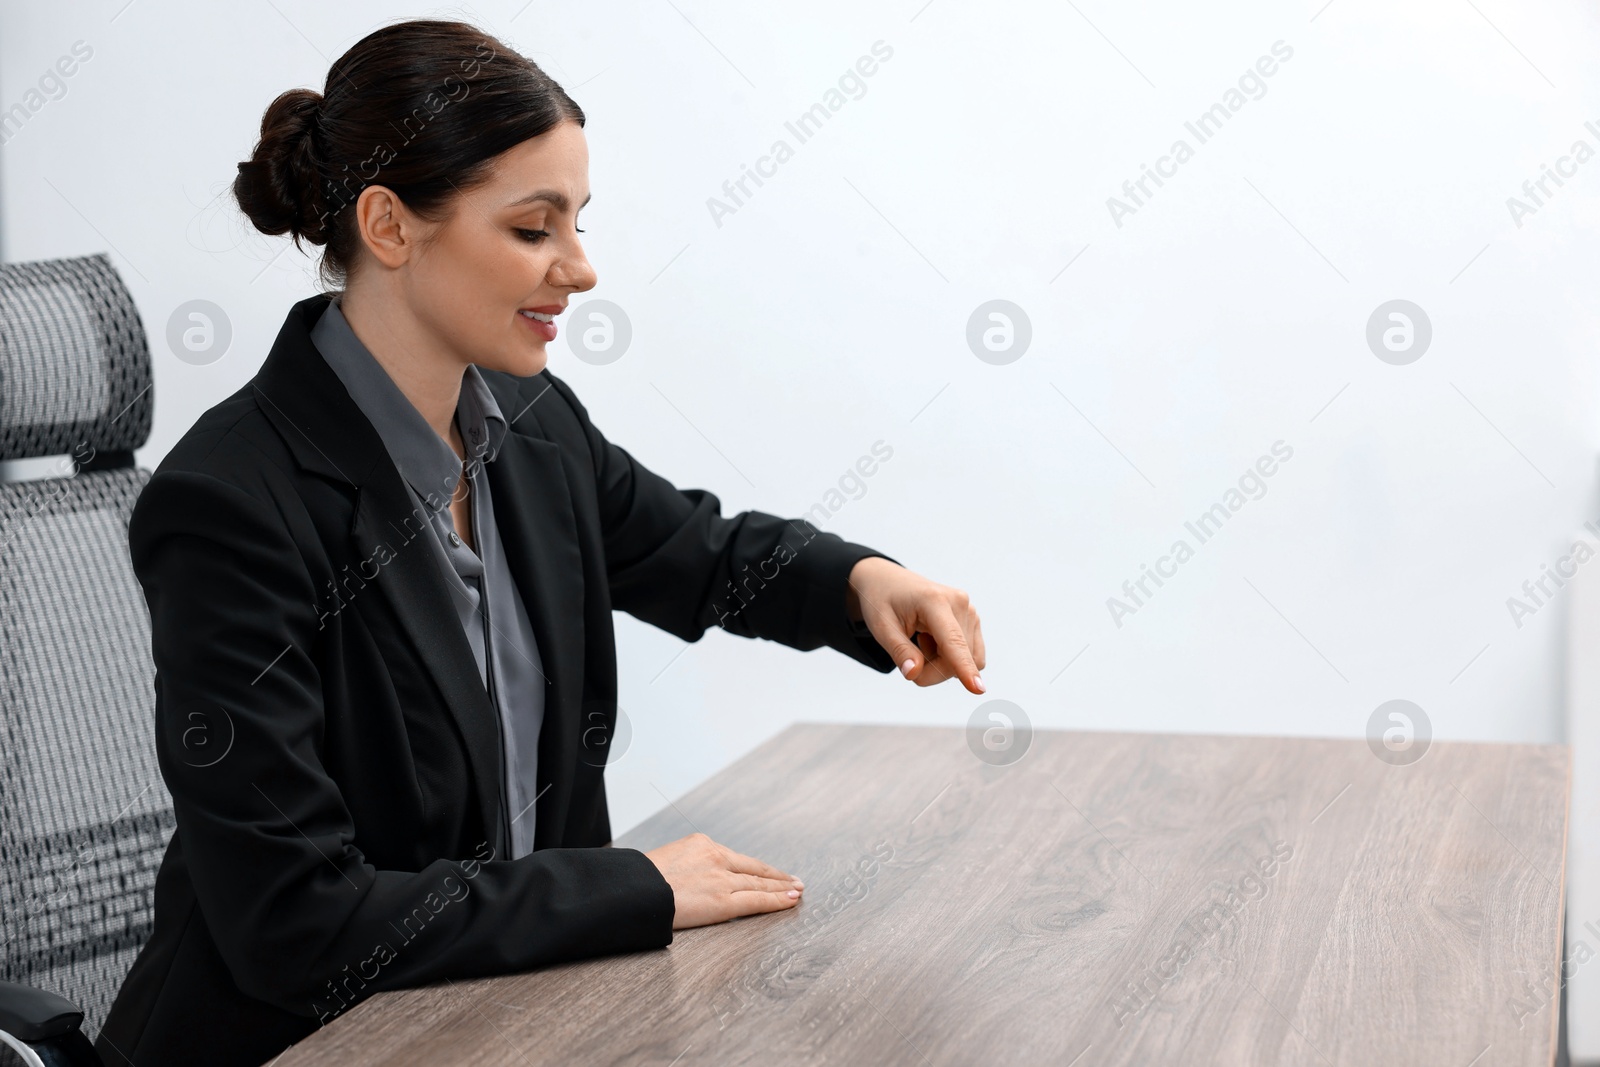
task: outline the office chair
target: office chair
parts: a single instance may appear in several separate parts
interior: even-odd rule
[[[0,934],[0,1064],[102,1066],[90,1045],[152,924],[155,874],[176,823],[155,755],[153,667],[147,606],[130,565],[127,520],[149,473],[134,466],[132,450],[146,442],[152,422],[151,363],[146,336],[131,297],[106,255],[0,266],[0,460],[65,456],[44,480],[0,482]]]

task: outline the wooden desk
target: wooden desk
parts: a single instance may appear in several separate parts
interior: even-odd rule
[[[646,849],[696,830],[802,877],[808,887],[798,909],[678,933],[669,949],[564,965],[530,973],[377,995],[284,1054],[273,1067],[325,1064],[919,1065],[1424,1064],[1463,1067],[1551,1064],[1555,1047],[1569,763],[1565,747],[1438,742],[1411,767],[1381,763],[1363,741],[1040,732],[1020,762],[996,768],[970,753],[963,729],[805,724],[790,728],[615,842]]]

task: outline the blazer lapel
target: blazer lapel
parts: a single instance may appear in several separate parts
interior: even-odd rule
[[[535,633],[547,681],[540,738],[535,831],[538,848],[562,845],[582,731],[585,644],[583,565],[572,501],[558,445],[529,433],[538,431],[537,419],[524,410],[505,435],[494,460],[486,465],[496,523],[509,565]],[[524,407],[517,399],[514,377],[491,373],[484,375],[507,416]]]
[[[506,856],[510,843],[504,839],[502,788],[503,775],[497,714],[479,675],[474,655],[460,624],[452,596],[427,545],[416,538],[432,536],[426,528],[427,519],[415,510],[392,463],[387,476],[380,472],[360,488],[351,534],[359,560],[373,560],[378,574],[371,581],[382,590],[427,669],[439,687],[462,736],[475,780],[483,827],[498,856]]]
[[[295,304],[253,386],[258,404],[289,444],[302,467],[353,486],[358,493],[350,535],[356,559],[377,564],[376,577],[367,580],[381,589],[441,693],[462,737],[475,781],[482,824],[498,855],[508,855],[502,816],[502,768],[497,715],[481,680],[448,587],[426,545],[411,539],[427,535],[425,517],[416,513],[398,471],[371,424],[310,340],[310,330],[328,302],[320,295]],[[508,487],[506,507],[510,508],[518,490]],[[569,532],[566,537],[572,552],[578,552]],[[497,516],[502,505],[496,493]],[[519,534],[516,544],[528,544]]]

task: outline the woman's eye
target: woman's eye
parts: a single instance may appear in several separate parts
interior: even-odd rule
[[[519,228],[515,231],[520,238],[531,243],[537,243],[543,239],[550,236],[550,232],[545,230],[531,230]],[[575,227],[576,233],[582,233],[586,232],[584,229]]]

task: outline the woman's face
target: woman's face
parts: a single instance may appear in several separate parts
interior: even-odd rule
[[[547,363],[547,345],[564,321],[540,322],[534,316],[559,316],[573,294],[592,289],[597,278],[582,249],[576,225],[578,213],[589,199],[587,146],[582,128],[565,120],[547,132],[507,150],[494,160],[488,180],[459,195],[449,216],[431,230],[404,273],[405,297],[433,343],[448,348],[461,362],[524,377],[539,373]]]

